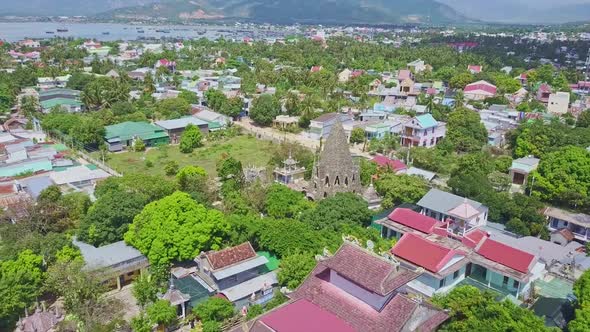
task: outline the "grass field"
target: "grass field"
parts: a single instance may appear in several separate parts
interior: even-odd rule
[[[242,135],[219,142],[206,143],[203,147],[196,149],[190,154],[184,154],[180,152],[177,145],[152,148],[145,152],[124,152],[109,154],[107,164],[114,169],[123,174],[132,173],[141,173],[155,175],[165,175],[164,168],[165,164],[172,160],[177,161],[180,167],[191,165],[202,166],[210,176],[216,176],[216,164],[223,154],[228,154],[241,161],[244,167],[251,165],[258,166],[266,166],[272,155],[272,144],[268,141],[263,141],[247,135]],[[153,167],[147,167],[146,165],[146,160],[152,161]]]

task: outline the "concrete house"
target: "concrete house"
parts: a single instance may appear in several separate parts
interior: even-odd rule
[[[533,281],[542,277],[545,272],[545,264],[538,262],[536,255],[491,238],[489,233],[478,227],[473,227],[464,232],[448,232],[455,222],[449,219],[441,221],[407,208],[397,208],[390,215],[376,223],[382,226],[382,236],[388,238],[395,237],[399,240],[392,250],[395,258],[416,268],[421,267],[426,271],[415,279],[408,283],[408,287],[428,297],[449,291],[458,285],[475,283],[483,287],[488,287],[503,295],[526,298]]]
[[[569,108],[570,94],[567,92],[558,92],[550,94],[548,101],[547,109],[549,113],[560,115],[566,114]]]
[[[513,184],[520,185],[526,185],[528,179],[528,175],[532,172],[537,169],[540,159],[531,156],[527,157],[521,158],[513,160],[511,167],[509,169],[509,173]]]
[[[268,258],[256,253],[249,242],[246,242],[237,246],[228,248],[218,251],[203,252],[193,260],[197,263],[198,272],[196,274],[201,284],[205,285],[208,289],[224,296],[238,308],[250,304],[263,304],[273,298],[273,286],[278,283],[276,271],[267,272],[265,264],[269,262]]]
[[[433,118],[431,114],[424,114],[415,117],[410,121],[405,122],[402,124],[401,139],[401,144],[404,146],[410,146],[433,147],[443,139],[446,133],[446,123],[437,121]]]
[[[317,139],[324,138],[328,137],[331,131],[333,125],[339,120],[344,126],[353,122],[352,117],[346,114],[334,113],[326,113],[313,120],[311,120],[308,134],[310,138]]]
[[[590,215],[580,213],[576,213],[553,207],[547,207],[543,213],[549,221],[548,228],[551,231],[559,231],[563,229],[569,230],[574,236],[573,240],[583,243],[590,241]]]
[[[464,95],[465,99],[470,100],[483,100],[487,98],[495,96],[497,92],[497,88],[492,84],[482,80],[481,81],[475,82],[467,85],[464,89]]]
[[[442,221],[449,219],[457,221],[457,224],[462,224],[461,228],[469,229],[475,227],[487,224],[488,211],[488,207],[476,201],[465,198],[437,189],[432,189],[416,204],[422,208],[422,213],[437,220]]]

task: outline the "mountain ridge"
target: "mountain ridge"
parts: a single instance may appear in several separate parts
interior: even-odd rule
[[[127,19],[153,17],[158,17],[173,20],[231,19],[273,23],[337,23],[352,24],[356,23],[375,24],[423,23],[456,23],[470,21],[467,17],[458,13],[450,7],[433,0],[415,0],[411,2],[399,0],[259,0],[255,1],[247,0],[170,0],[165,2],[124,8],[100,14],[99,18]]]

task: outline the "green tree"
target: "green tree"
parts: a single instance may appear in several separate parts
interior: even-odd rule
[[[149,320],[149,318],[145,315],[146,314],[142,312],[137,316],[133,317],[131,320],[131,328],[133,332],[152,332],[152,325]]]
[[[578,127],[589,128],[590,126],[590,109],[587,109],[580,114],[577,120],[576,125]]]
[[[416,176],[402,175],[398,175],[391,173],[381,174],[375,184],[375,188],[377,191],[383,198],[382,204],[385,209],[403,203],[415,203],[427,193],[428,187],[425,180]]]
[[[225,115],[234,119],[238,117],[242,111],[244,104],[243,100],[239,97],[234,97],[226,100],[223,104],[219,112]]]
[[[155,105],[155,110],[158,118],[169,119],[174,119],[179,118],[185,115],[189,115],[191,108],[190,104],[184,99],[180,98],[168,98],[158,101]]]
[[[198,127],[191,124],[189,124],[185,129],[181,137],[179,150],[183,153],[190,153],[196,148],[202,146],[202,133]]]
[[[197,104],[199,103],[199,99],[197,95],[194,92],[186,90],[182,90],[178,96],[178,98],[184,99],[187,103],[192,104]]]
[[[95,146],[104,141],[105,129],[103,123],[94,119],[86,117],[81,117],[80,122],[75,125],[71,130],[71,135],[77,144],[81,144],[83,148],[89,145],[93,145]]]
[[[132,290],[133,294],[141,308],[145,308],[149,304],[154,302],[157,298],[158,288],[154,280],[150,274],[143,274],[133,282],[133,286]]]
[[[146,198],[140,195],[127,193],[128,192],[116,190],[100,196],[96,201],[89,209],[87,214],[82,220],[80,227],[79,236],[80,240],[85,241],[96,246],[113,243],[122,239],[130,224],[135,216],[140,213],[144,205],[148,202]]]
[[[207,321],[202,323],[202,332],[220,332],[222,331],[220,323],[215,321]]]
[[[305,253],[296,253],[282,258],[278,275],[278,280],[280,285],[292,290],[296,289],[301,284],[316,265],[316,262],[313,255]]]
[[[444,308],[450,310],[450,319],[439,329],[442,331],[489,331],[493,332],[510,331],[554,331],[553,329],[546,327],[542,318],[537,316],[531,311],[517,306],[510,301],[496,302],[491,293],[481,292],[476,288],[472,286],[461,286],[455,288],[450,292],[443,296],[436,296],[432,299],[434,303]]]
[[[136,152],[142,152],[146,150],[146,146],[144,140],[138,137],[133,142],[133,150]]]
[[[350,193],[339,193],[334,196],[325,199],[319,202],[315,209],[309,209],[303,213],[301,220],[310,225],[315,229],[325,229],[340,230],[344,225],[353,226],[369,226],[371,219],[371,213],[368,209],[368,205],[360,196]]]
[[[205,97],[207,101],[207,105],[213,110],[217,112],[221,112],[222,108],[227,101],[227,97],[223,93],[222,91],[215,89],[208,89],[205,93]]]
[[[311,205],[305,197],[300,193],[280,184],[272,184],[268,190],[265,201],[264,208],[269,217],[280,219],[283,218],[297,218],[304,211],[311,208]]]
[[[216,322],[221,322],[235,315],[234,307],[231,302],[230,302],[225,299],[217,297],[210,297],[205,301],[196,306],[193,311],[203,322],[215,321]]]
[[[24,313],[24,308],[30,306],[41,293],[41,286],[44,278],[43,267],[43,257],[36,255],[30,250],[25,250],[18,254],[17,260],[12,260],[0,261],[0,299],[0,327],[2,327],[10,329],[18,317]]]
[[[278,100],[272,95],[262,95],[254,100],[250,112],[250,117],[255,123],[263,126],[267,126],[271,124],[280,111],[280,106]]]
[[[172,161],[168,161],[164,167],[165,174],[169,176],[173,176],[177,174],[179,169],[179,163],[174,160],[170,160]]]
[[[574,207],[574,206],[586,208],[590,207],[590,152],[580,147],[569,146],[548,154],[542,158],[538,168],[531,174],[535,177],[534,187],[532,188],[533,194],[544,200],[551,201],[555,203]]]
[[[142,212],[137,215],[124,237],[125,241],[139,250],[146,255],[152,264],[161,264],[176,260],[192,259],[202,251],[219,249],[224,238],[229,230],[228,225],[220,211],[214,210],[209,210],[192,199],[188,194],[180,192],[175,193],[162,199],[146,205]]]
[[[152,323],[164,328],[172,324],[177,318],[176,307],[171,305],[169,301],[165,300],[158,300],[147,308],[147,315],[149,319]]]
[[[478,113],[465,108],[459,108],[449,114],[447,125],[447,133],[445,139],[457,152],[470,152],[480,150],[487,142],[487,131],[481,121]]]
[[[472,74],[467,72],[463,72],[452,77],[449,82],[450,87],[454,89],[461,89],[465,88],[465,86],[473,82],[474,82],[474,78]]]
[[[357,127],[352,130],[350,138],[350,143],[354,144],[358,144],[364,142],[365,140],[365,133],[363,128]]]
[[[99,273],[92,273],[85,270],[84,267],[85,263],[80,260],[75,260],[70,262],[57,263],[49,267],[45,284],[45,289],[62,298],[65,310],[76,318],[82,325],[84,331],[97,331],[105,329],[113,322],[118,322],[122,316],[122,303],[118,300],[105,294],[106,288],[102,280],[98,279]]]
[[[250,320],[263,314],[264,313],[264,309],[261,305],[257,304],[256,304],[248,307],[248,311],[246,317],[247,320]]]

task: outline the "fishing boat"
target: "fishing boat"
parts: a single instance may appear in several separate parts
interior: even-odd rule
[[[68,28],[64,27],[60,27],[62,28],[58,28],[57,31],[58,32],[67,32],[69,31]]]
[[[102,32],[102,35],[110,35],[110,32]]]
[[[46,34],[53,34],[56,32],[52,31],[46,31]]]
[[[143,30],[137,30],[137,33],[141,33],[142,34],[146,32]]]

